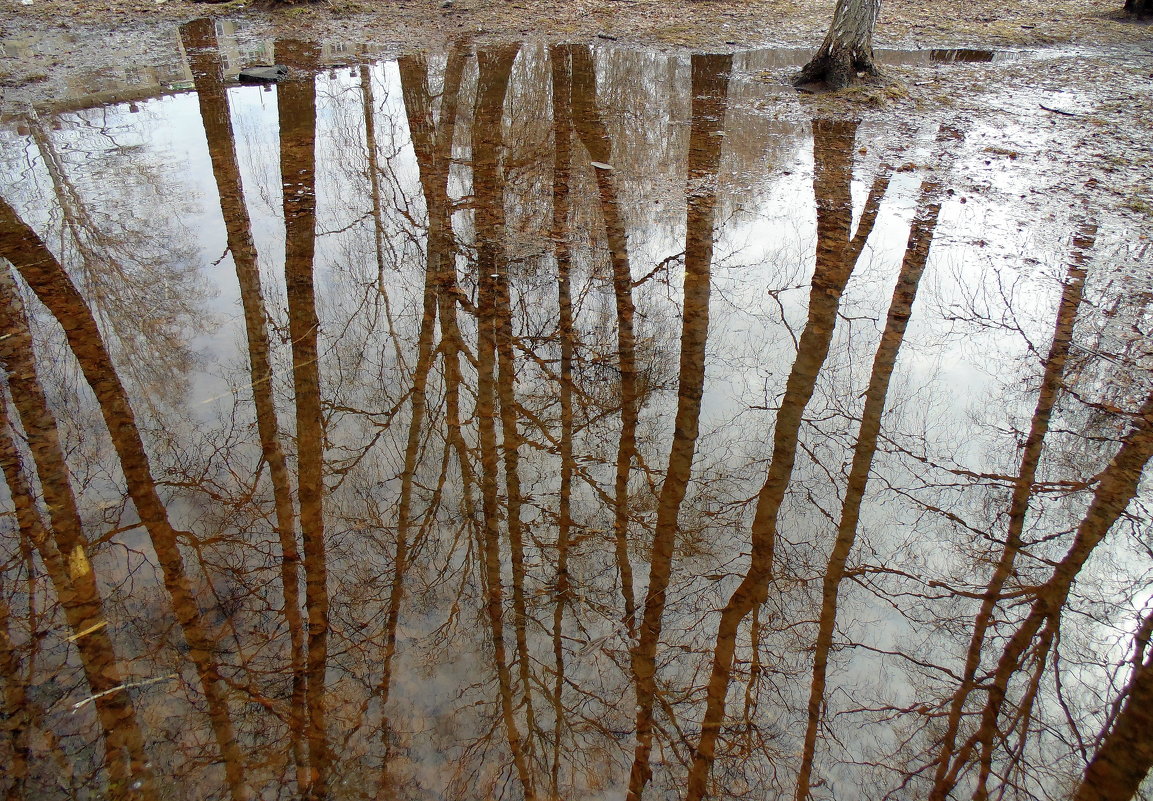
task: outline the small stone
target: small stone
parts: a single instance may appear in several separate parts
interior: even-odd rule
[[[440,6],[445,9],[449,9],[453,8],[455,4],[453,0],[444,0]]]

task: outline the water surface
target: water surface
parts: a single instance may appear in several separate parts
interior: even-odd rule
[[[1048,181],[1018,142],[1045,134],[1046,118],[832,114],[757,76],[804,59],[799,50],[696,55],[579,44],[467,45],[377,62],[305,41],[250,42],[203,20],[182,27],[170,66],[134,81],[97,82],[5,121],[0,172],[0,357],[5,377],[0,456],[7,484],[0,613],[9,798],[363,798],[880,797],[1056,797],[1077,783],[1106,729],[1126,727],[1125,687],[1149,671],[1131,636],[1149,616],[1148,512],[1138,482],[1153,448],[1144,238],[1082,198],[1044,196]],[[891,63],[967,69],[996,61],[988,51],[928,50]],[[238,69],[256,62],[287,64],[290,79],[272,87],[235,84]]]

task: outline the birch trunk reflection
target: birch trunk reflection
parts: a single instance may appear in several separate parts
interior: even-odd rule
[[[1074,238],[1074,248],[1057,314],[1053,339],[1046,359],[1039,394],[1014,485],[1008,513],[1008,524],[1002,552],[986,586],[981,605],[973,625],[961,681],[950,702],[948,719],[939,754],[930,801],[943,801],[955,786],[962,764],[953,761],[956,739],[962,722],[966,702],[977,686],[977,676],[986,637],[1003,590],[1013,572],[1016,559],[1022,548],[1022,537],[1045,440],[1054,409],[1064,388],[1064,369],[1072,343],[1074,327],[1084,288],[1088,255],[1095,241],[1096,226],[1085,224]]]
[[[656,525],[650,559],[650,574],[641,627],[632,662],[637,699],[636,748],[630,774],[627,799],[639,801],[651,774],[650,760],[654,725],[654,705],[659,691],[656,678],[657,658],[681,506],[688,488],[698,434],[705,373],[717,183],[725,121],[732,56],[696,55],[692,57],[692,113],[686,182],[687,204],[684,293],[677,410],[667,469],[658,502]]]
[[[995,744],[1000,734],[1000,717],[1007,700],[1009,681],[1022,667],[1032,648],[1039,665],[1043,663],[1071,589],[1085,563],[1134,498],[1145,466],[1153,454],[1153,392],[1134,416],[1133,424],[1113,459],[1098,477],[1097,487],[1088,510],[1078,526],[1073,542],[1063,558],[1056,563],[1048,580],[1038,587],[1026,617],[1017,627],[1003,648],[988,686],[986,701],[982,709],[979,728],[959,750],[946,780],[954,786],[961,771],[967,766],[975,749],[981,756],[981,771],[973,797],[978,800],[987,798]]]
[[[574,45],[569,49],[572,67],[571,92],[571,115],[573,128],[594,164],[593,168],[611,267],[617,326],[617,361],[620,379],[620,411],[621,429],[617,453],[614,486],[614,532],[617,562],[624,605],[624,623],[630,638],[635,635],[636,613],[633,575],[629,553],[629,478],[637,456],[636,433],[641,398],[639,390],[634,328],[635,308],[632,293],[632,276],[625,228],[621,213],[612,166],[612,144],[597,105],[595,65],[588,45]]]
[[[33,357],[33,344],[26,315],[10,272],[5,268],[0,274],[0,317],[5,321],[7,334],[0,341],[0,361],[7,374],[9,392],[26,436],[51,523],[52,540],[36,506],[31,482],[27,479],[9,427],[6,403],[0,400],[0,461],[13,501],[21,534],[34,545],[46,568],[75,640],[85,678],[90,688],[105,740],[105,763],[108,773],[108,794],[116,799],[156,798],[142,735],[130,694],[116,691],[124,679],[109,633],[102,599],[88,556],[88,544],[72,490],[54,415],[41,387]]]
[[[422,58],[404,57],[399,60],[402,90],[410,132],[420,172],[428,219],[424,289],[416,361],[411,390],[411,415],[407,433],[398,512],[393,580],[388,603],[380,694],[383,739],[382,776],[378,797],[385,798],[391,794],[389,725],[385,708],[389,699],[400,609],[402,603],[412,524],[412,498],[421,449],[422,432],[427,406],[426,390],[433,362],[438,283],[453,255],[447,193],[448,168],[455,125],[457,99],[464,60],[458,48],[450,58],[442,98],[440,126],[433,122],[426,61]],[[366,67],[361,74],[362,83],[372,81]],[[368,148],[375,149],[377,143],[370,139]],[[375,162],[370,160],[369,169],[375,171]],[[375,127],[365,126],[369,133]]]
[[[31,739],[34,733],[31,724],[32,713],[27,684],[21,674],[20,658],[11,634],[11,610],[6,598],[5,572],[0,568],[0,680],[3,684],[3,717],[10,753],[6,777],[7,785],[4,796],[7,801],[18,801],[26,797],[33,754]],[[8,421],[0,419],[0,459],[8,447]],[[6,400],[0,404],[0,413],[7,417]],[[7,459],[2,463],[7,471]],[[15,492],[10,483],[9,490]]]
[[[485,224],[493,227],[485,234],[480,234],[481,227],[478,223],[478,237],[488,238],[494,246],[491,276],[487,271],[488,267],[477,259],[482,281],[489,274],[497,364],[497,393],[501,426],[501,448],[504,466],[506,523],[509,541],[514,638],[520,686],[520,705],[524,708],[526,727],[524,746],[530,766],[535,756],[534,742],[537,728],[532,695],[531,661],[527,640],[528,613],[525,592],[526,573],[520,466],[520,447],[522,442],[516,393],[516,371],[509,263],[509,255],[502,244],[506,223],[503,207],[504,200],[501,152],[504,146],[502,135],[494,132],[503,125],[503,116],[495,105],[486,108],[483,120],[478,110],[475,123],[483,138],[491,130],[499,143],[490,162],[486,156],[474,173],[478,186],[484,184],[492,189],[478,192],[478,204],[483,191],[494,192],[486,198],[494,215]],[[509,47],[508,68],[510,72],[517,52]]]
[[[291,692],[287,714],[289,725],[289,746],[294,763],[298,790],[307,786],[307,762],[304,747],[305,671],[305,633],[299,598],[299,552],[297,543],[290,473],[280,440],[280,433],[273,393],[273,374],[266,312],[258,260],[243,190],[214,22],[205,18],[182,26],[181,32],[194,80],[227,239],[237,275],[247,339],[252,392],[261,452],[268,466],[273,492],[276,531],[281,550],[281,578],[285,624],[288,630]]]
[[[569,44],[475,47],[469,40],[381,62],[368,50],[279,42],[287,82],[225,89],[225,71],[272,56],[269,43],[229,22],[195,21],[180,30],[197,95],[176,87],[144,102],[70,105],[35,128],[3,124],[5,196],[49,241],[0,205],[0,248],[26,277],[0,275],[0,464],[10,489],[0,513],[0,708],[1,798],[106,795],[405,799],[752,798],[902,797],[933,792],[1014,801],[1080,788],[1078,801],[1123,797],[1142,767],[1149,650],[1122,664],[1117,638],[1146,597],[1148,499],[1132,474],[1153,450],[1153,423],[1126,416],[1148,393],[1148,288],[1133,276],[1143,243],[1115,241],[1121,208],[1101,208],[1100,244],[1088,227],[1055,259],[1065,286],[1053,284],[1049,234],[1076,210],[1028,189],[1026,160],[951,139],[894,142],[912,129],[821,121],[808,128],[731,70],[754,76],[781,54],[691,55]],[[184,355],[158,384],[144,318]],[[851,176],[858,151],[901,154],[903,168]],[[79,252],[72,240],[103,235],[121,271]],[[944,196],[953,155],[973,179]],[[129,786],[150,756],[156,785]],[[1091,285],[1084,276],[1090,245],[1103,254]],[[110,722],[132,713],[137,731]]]
[[[851,178],[856,123],[820,120],[813,122],[815,175],[814,190],[817,206],[816,264],[812,279],[807,321],[776,418],[772,455],[767,478],[758,498],[751,534],[751,553],[748,571],[721,612],[701,734],[690,771],[686,799],[696,801],[704,797],[724,719],[728,687],[741,623],[747,615],[765,602],[772,581],[778,517],[792,474],[804,413],[829,350],[841,297],[861,251],[850,239],[852,217]],[[863,245],[875,217],[863,216],[856,238]]]
[[[532,749],[532,707],[523,702],[532,692],[527,680],[527,652],[523,652],[524,606],[514,600],[514,634],[521,662],[522,702],[514,701],[514,688],[505,645],[500,547],[499,458],[495,426],[499,393],[503,431],[510,544],[514,590],[523,579],[523,551],[511,535],[515,525],[519,534],[519,520],[514,521],[512,499],[519,488],[515,480],[517,436],[515,429],[515,411],[511,406],[511,365],[503,363],[510,358],[511,334],[507,321],[508,293],[507,255],[504,250],[504,198],[500,159],[504,147],[503,112],[511,69],[519,51],[519,45],[479,51],[478,56],[478,82],[473,134],[473,172],[478,282],[477,409],[481,456],[481,475],[486,602],[504,725],[513,763],[527,799],[536,798]],[[523,740],[516,718],[516,708],[526,706],[527,731]]]
[[[569,244],[571,204],[569,193],[572,161],[573,129],[570,111],[572,79],[572,67],[569,48],[555,44],[549,51],[552,89],[553,134],[554,138],[552,236],[557,273],[559,318],[557,331],[560,347],[559,399],[560,413],[560,432],[559,453],[561,464],[557,517],[556,571],[552,633],[555,675],[552,687],[554,715],[553,747],[550,771],[549,798],[556,801],[560,798],[559,785],[562,744],[567,726],[564,701],[565,669],[563,636],[565,608],[569,602],[570,584],[568,564],[570,541],[573,525],[571,508],[575,466],[574,449],[573,378],[574,341],[575,336],[571,290],[571,249]]]
[[[814,654],[804,741],[795,794],[797,801],[809,798],[812,768],[816,753],[817,735],[822,719],[826,695],[827,668],[836,626],[839,594],[849,556],[855,543],[862,505],[876,451],[890,383],[927,261],[941,206],[941,198],[944,188],[938,176],[923,181],[906,248],[871,371],[835,540],[822,580],[822,601]],[[858,254],[863,247],[888,182],[888,171],[883,168],[866,203],[865,219],[870,222],[861,226],[855,239]],[[950,129],[942,129],[936,141],[951,143],[961,135]],[[938,154],[937,163],[947,165],[944,154]]]
[[[325,698],[329,624],[329,602],[327,580],[327,559],[323,510],[324,486],[324,424],[320,393],[318,323],[314,281],[316,205],[315,149],[316,107],[315,79],[319,54],[313,44],[294,41],[277,41],[277,56],[294,74],[277,88],[277,106],[280,125],[280,159],[285,231],[285,265],[296,423],[299,515],[303,547],[305,583],[305,608],[307,613],[306,694],[309,777],[304,797],[310,801],[322,801],[328,797],[329,749],[327,740]]]
[[[243,763],[210,641],[191,590],[175,531],[156,489],[156,485],[130,402],[89,308],[54,255],[4,200],[0,199],[0,254],[10,261],[63,329],[69,345],[97,399],[133,503],[150,536],[176,616],[181,625],[205,697],[210,723],[224,762],[229,792],[235,801],[248,801],[253,793],[246,783]]]
[[[1153,767],[1153,701],[1153,649],[1149,646],[1153,631],[1153,612],[1147,612],[1134,639],[1134,655],[1130,662],[1131,676],[1122,694],[1123,702],[1118,715],[1102,739],[1100,746],[1087,767],[1081,782],[1072,797],[1072,801],[1127,801],[1136,797],[1145,778]]]

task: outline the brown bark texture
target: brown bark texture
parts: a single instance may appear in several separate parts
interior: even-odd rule
[[[7,404],[0,399],[0,458],[22,535],[32,543],[42,559],[72,634],[103,733],[109,795],[118,799],[155,798],[155,791],[142,736],[130,692],[116,690],[125,679],[107,627],[103,602],[88,555],[88,547],[58,433],[57,422],[41,386],[33,356],[33,342],[24,308],[11,275],[5,267],[0,275],[0,317],[5,323],[6,335],[0,339],[0,361],[7,375],[9,392],[26,437],[49,515],[51,534],[42,519],[9,426]]]
[[[501,507],[498,484],[500,458],[495,427],[498,411],[498,395],[503,392],[502,406],[509,389],[500,387],[500,339],[506,334],[502,305],[507,305],[507,259],[504,246],[504,182],[501,173],[501,156],[505,147],[503,133],[504,104],[512,67],[520,46],[482,49],[478,54],[478,83],[473,132],[473,174],[478,278],[477,415],[480,432],[481,476],[486,604],[499,690],[501,713],[511,756],[526,799],[536,799],[536,786],[531,743],[531,728],[523,735],[517,722],[518,706],[505,642],[500,534]],[[515,440],[504,447],[506,474],[510,466],[508,446],[515,448]],[[514,487],[507,486],[510,497]],[[531,692],[526,685],[521,692]]]
[[[961,771],[968,765],[975,750],[981,755],[981,772],[973,798],[981,799],[987,795],[992,762],[992,752],[1003,733],[1000,727],[1001,714],[1007,701],[1010,681],[1019,671],[1032,648],[1046,653],[1071,590],[1082,568],[1136,495],[1139,482],[1146,464],[1153,455],[1153,394],[1150,394],[1134,417],[1133,424],[1113,459],[1098,477],[1097,487],[1088,510],[1078,526],[1072,543],[1063,558],[1056,563],[1048,580],[1037,588],[1028,612],[1005,644],[987,687],[986,701],[981,711],[979,728],[959,749],[946,781],[955,786]],[[1042,640],[1034,646],[1040,632]]]
[[[289,40],[276,42],[276,55],[290,70],[290,79],[278,85],[277,104],[280,127],[280,155],[285,233],[285,273],[291,346],[297,446],[297,491],[305,583],[305,608],[307,616],[306,677],[307,738],[309,773],[304,797],[310,801],[327,799],[330,763],[325,702],[329,625],[329,605],[324,517],[324,429],[319,370],[319,321],[316,310],[314,262],[316,232],[315,157],[316,97],[314,77],[318,69],[319,52],[313,44]]]
[[[616,557],[624,606],[624,624],[631,637],[637,622],[633,574],[629,552],[629,477],[637,456],[636,435],[640,403],[634,327],[635,306],[632,294],[632,276],[625,227],[620,208],[613,170],[594,166],[597,193],[611,268],[617,327],[617,364],[620,380],[620,416],[621,426],[615,466],[613,524]],[[597,105],[595,61],[588,45],[576,45],[570,48],[572,68],[571,91],[571,117],[573,127],[591,162],[612,166],[612,143]]]
[[[564,703],[565,665],[563,640],[565,608],[570,599],[569,552],[573,525],[571,509],[575,468],[574,451],[573,372],[575,336],[571,285],[570,212],[569,184],[572,164],[573,130],[570,107],[571,100],[572,70],[570,47],[555,45],[549,49],[554,141],[552,233],[558,288],[558,336],[560,347],[559,399],[560,411],[560,435],[559,452],[561,467],[557,515],[556,571],[552,628],[552,642],[555,672],[552,690],[554,728],[549,780],[549,799],[559,799],[561,756],[567,722]]]
[[[846,566],[856,539],[861,510],[874,457],[876,453],[889,386],[927,262],[941,206],[942,183],[938,175],[923,180],[909,236],[870,376],[835,541],[823,576],[821,609],[816,638],[804,741],[795,794],[796,801],[804,801],[809,797],[812,771],[826,695],[828,662],[834,639],[840,586],[845,576]],[[862,246],[875,219],[888,179],[888,171],[883,171],[869,196],[855,240]],[[958,136],[948,128],[938,136],[938,142],[951,142]],[[937,163],[948,163],[939,154]]]
[[[448,163],[454,131],[457,99],[464,59],[459,50],[453,50],[447,66],[439,126],[434,122],[428,88],[427,64],[421,59],[405,56],[398,61],[406,113],[419,169],[428,218],[425,277],[416,361],[410,394],[411,414],[407,433],[398,507],[393,572],[389,595],[382,661],[382,676],[378,689],[382,711],[382,778],[377,797],[386,798],[392,790],[389,777],[390,737],[387,710],[393,676],[392,667],[397,647],[397,635],[413,527],[412,501],[422,447],[422,433],[427,407],[427,385],[433,362],[438,280],[452,254],[451,224],[447,214]],[[369,150],[376,149],[375,126],[368,122],[375,113],[371,90],[371,73],[367,67],[361,67],[361,81],[366,100],[366,132]],[[375,159],[369,159],[369,170],[376,173]]]
[[[0,682],[3,686],[2,727],[9,741],[10,758],[7,765],[4,795],[5,801],[19,801],[27,796],[32,764],[36,753],[30,744],[33,734],[28,687],[23,675],[21,662],[17,647],[11,635],[11,610],[6,600],[6,590],[4,582],[0,580]],[[0,436],[8,436],[5,430]],[[0,579],[5,576],[0,570]],[[0,448],[7,447],[0,443]]]
[[[801,85],[824,80],[830,89],[837,90],[847,88],[859,74],[876,75],[877,70],[874,60],[872,39],[876,21],[880,10],[881,0],[838,0],[831,25],[818,51],[794,79],[794,84]]]
[[[1074,248],[1057,313],[1053,338],[1045,361],[1040,390],[1021,458],[1008,513],[1008,523],[1001,555],[986,585],[985,592],[972,629],[961,682],[951,699],[945,732],[942,739],[930,801],[942,801],[952,789],[958,769],[951,761],[966,702],[978,683],[976,679],[987,634],[1003,589],[1010,577],[1021,548],[1025,522],[1052,414],[1064,386],[1064,369],[1072,343],[1074,326],[1086,279],[1088,254],[1095,241],[1095,226],[1086,224],[1074,239]]]
[[[1147,613],[1135,638],[1135,654],[1130,664],[1131,674],[1123,693],[1124,700],[1119,712],[1087,767],[1081,782],[1072,797],[1073,801],[1128,801],[1136,797],[1141,785],[1153,767],[1153,650],[1150,646],[1150,636],[1153,632],[1153,613]]]

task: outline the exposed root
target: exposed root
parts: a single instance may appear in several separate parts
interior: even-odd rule
[[[832,50],[823,48],[791,79],[794,86],[824,82],[832,91],[841,90],[849,87],[859,75],[874,78],[879,77],[880,73],[873,58],[871,48],[854,51],[845,47]]]

